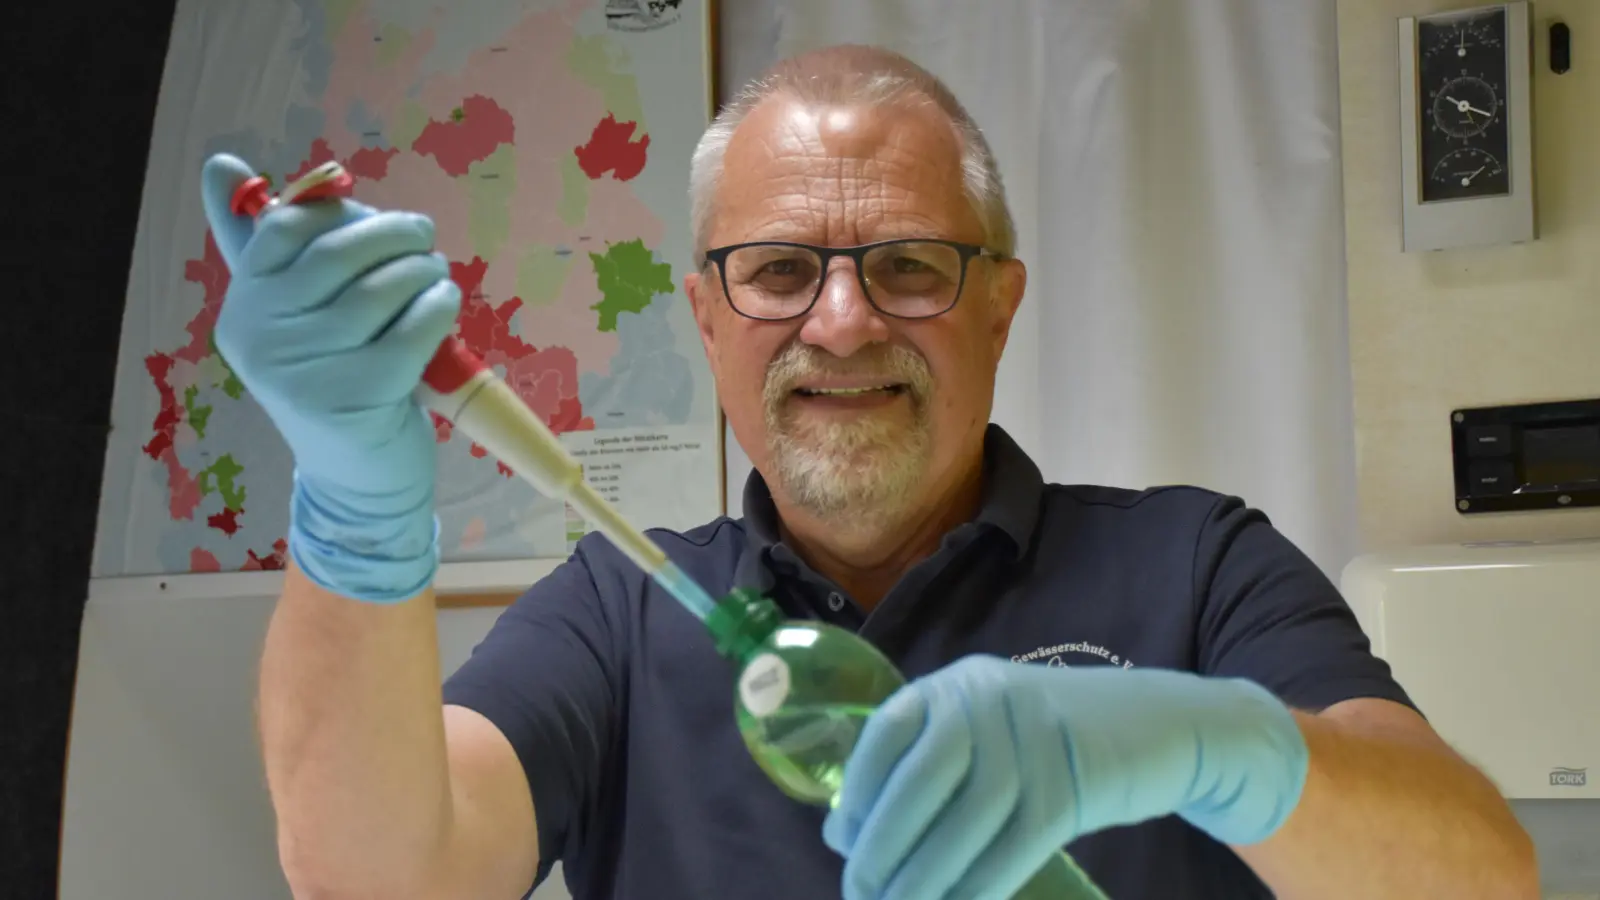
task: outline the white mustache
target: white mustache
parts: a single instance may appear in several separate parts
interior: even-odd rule
[[[812,345],[794,340],[768,365],[764,394],[765,404],[770,410],[786,399],[800,381],[821,376],[889,381],[904,384],[914,402],[924,400],[931,394],[932,376],[925,359],[908,348],[898,345],[880,345],[848,359],[840,359]]]

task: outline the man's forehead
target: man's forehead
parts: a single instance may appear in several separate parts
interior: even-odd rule
[[[862,226],[878,221],[893,228],[897,218],[914,230],[933,232],[969,231],[976,224],[963,191],[960,143],[948,119],[929,103],[823,105],[778,96],[756,107],[735,132],[726,153],[718,200],[720,225],[734,232],[782,230],[779,219],[806,230],[820,217],[848,216]]]
[[[734,164],[759,165],[809,159],[850,160],[889,162],[900,156],[919,161],[930,171],[945,169],[959,175],[961,148],[949,120],[932,104],[911,101],[871,104],[815,104],[780,95],[758,105],[736,129],[726,153],[731,173],[739,170]]]

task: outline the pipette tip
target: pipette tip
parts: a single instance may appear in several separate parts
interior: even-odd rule
[[[677,599],[680,603],[700,620],[704,622],[716,605],[711,596],[697,583],[672,562],[668,561],[652,573],[654,580]]]

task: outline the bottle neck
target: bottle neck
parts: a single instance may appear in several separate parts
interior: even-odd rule
[[[737,588],[719,601],[705,620],[719,655],[737,663],[746,663],[783,623],[783,614],[771,600],[749,588]]]

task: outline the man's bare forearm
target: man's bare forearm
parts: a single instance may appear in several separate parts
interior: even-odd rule
[[[317,587],[291,565],[286,574],[283,594],[273,615],[262,655],[259,716],[267,779],[278,821],[280,858],[298,897],[403,896],[422,887],[442,852],[450,822],[451,794],[442,717],[435,606],[431,592],[396,605],[368,604],[333,595]]]
[[[1381,900],[1389,898],[1448,897],[1458,900],[1538,900],[1537,860],[1530,840],[1491,781],[1429,734],[1422,736],[1404,723],[1394,729],[1381,719],[1412,715],[1406,710],[1381,711],[1374,725],[1296,713],[1310,750],[1310,769],[1301,802],[1279,833],[1259,844],[1235,848],[1283,900],[1359,897]]]

